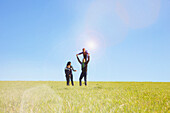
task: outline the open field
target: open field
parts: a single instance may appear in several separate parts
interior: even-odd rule
[[[170,112],[170,83],[168,82],[163,83],[161,82],[158,83],[154,82],[95,82],[88,82],[88,87],[82,86],[83,87],[78,86],[78,82],[75,82],[75,86],[65,86],[65,82],[55,82],[49,81],[45,82],[41,81],[31,82],[32,81],[27,82],[15,81],[0,81],[0,113],[29,113],[40,112],[49,113],[62,112],[60,113],[70,112],[74,113],[79,112],[92,112],[96,113],[101,112],[105,113],[110,112],[147,112],[166,113]]]

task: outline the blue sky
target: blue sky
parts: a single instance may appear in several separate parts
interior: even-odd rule
[[[80,52],[83,47],[87,48],[88,52],[91,53],[91,60],[88,69],[88,81],[153,81],[170,82],[170,20],[170,0],[144,0],[136,2],[135,0],[74,0],[75,1],[67,0],[52,0],[48,1],[44,0],[39,1],[31,0],[27,1],[19,0],[14,1],[12,0],[0,0],[0,80],[39,80],[46,81],[50,80],[55,81],[65,81],[64,68],[68,60],[71,61],[73,66],[77,71],[74,75],[74,80],[77,82],[81,72],[80,64],[78,63],[75,55]]]

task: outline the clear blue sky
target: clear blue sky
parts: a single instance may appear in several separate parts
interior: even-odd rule
[[[88,81],[157,81],[170,82],[170,0],[144,0],[140,1],[132,0],[40,0],[42,1],[34,0],[0,0],[0,80],[43,80],[65,81],[64,70],[67,61],[71,61],[73,66],[77,71],[74,75],[74,80],[77,81],[81,72],[80,64],[78,63],[75,55],[80,52],[83,47],[87,48],[89,53],[91,53],[91,60],[88,69]]]

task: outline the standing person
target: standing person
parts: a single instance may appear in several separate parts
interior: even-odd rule
[[[86,61],[88,57],[88,53],[86,49],[84,48],[83,47],[82,52],[81,52],[76,55],[80,55],[83,54],[83,56],[85,59]]]
[[[87,67],[90,60],[90,54],[88,54],[88,59],[87,61],[84,57],[83,60],[82,62],[81,62],[78,56],[78,54],[76,55],[78,60],[81,65],[82,71],[79,79],[80,87],[82,85],[81,81],[84,76],[85,85],[87,85]]]
[[[75,73],[77,71],[75,70],[74,69],[72,66],[70,61],[69,61],[66,66],[65,70],[65,74],[67,82],[67,86],[69,86],[70,77],[71,79],[72,86],[74,86],[73,78],[72,69]]]

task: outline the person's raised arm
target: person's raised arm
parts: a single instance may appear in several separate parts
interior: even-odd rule
[[[90,53],[88,53],[88,58],[87,63],[89,63],[90,59]]]
[[[76,55],[77,57],[78,62],[81,64],[82,64],[82,63],[79,58],[78,55]]]

